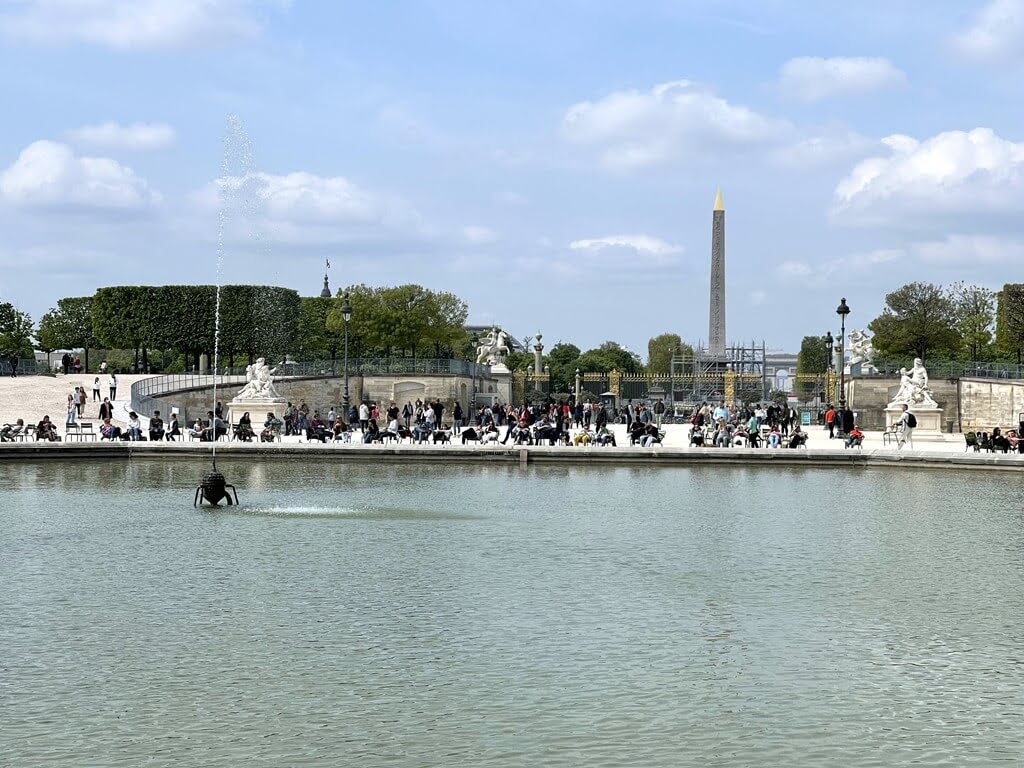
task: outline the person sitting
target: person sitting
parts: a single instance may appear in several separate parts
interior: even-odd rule
[[[397,415],[389,421],[385,431],[382,436],[383,439],[392,440],[396,442],[400,442],[401,438],[399,421]]]
[[[122,435],[121,430],[118,426],[111,424],[111,417],[105,417],[102,422],[99,429],[102,439],[110,440],[111,441],[120,440]]]
[[[371,418],[367,420],[367,426],[363,435],[363,443],[368,444],[381,441],[380,430],[376,420]]]
[[[244,412],[234,429],[234,435],[235,439],[246,442],[251,442],[255,434],[252,425],[249,412]]]
[[[6,424],[4,426],[0,431],[0,442],[13,442],[24,430],[24,420],[19,418],[14,425]]]
[[[155,410],[152,417],[149,420],[148,431],[150,441],[159,441],[163,439],[165,434],[164,424],[159,410]]]
[[[554,446],[559,434],[558,428],[545,416],[541,419],[536,428],[534,435],[534,439],[538,445],[541,440],[548,440],[550,445]]]
[[[782,440],[781,432],[778,425],[773,425],[766,437],[767,446],[773,448],[779,448]]]
[[[36,440],[60,441],[60,437],[57,433],[55,425],[50,420],[49,416],[46,414],[36,427]]]
[[[339,415],[333,423],[332,428],[333,440],[336,441],[350,442],[351,437],[347,425]]]
[[[279,438],[284,422],[280,419],[276,418],[273,412],[268,412],[264,425],[264,429],[260,432],[260,442],[273,442]]]
[[[140,419],[137,413],[131,410],[128,415],[127,427],[125,431],[125,438],[131,441],[137,441],[142,439],[142,428]]]
[[[629,444],[632,445],[642,441],[645,431],[645,425],[638,420],[632,422],[629,427]]]
[[[512,430],[512,435],[513,445],[520,445],[524,444],[529,445],[533,445],[533,435],[528,422],[526,419],[520,419]]]
[[[845,443],[845,447],[849,448],[853,447],[862,446],[864,434],[857,424],[855,424],[850,431],[846,433]]]
[[[715,447],[726,447],[731,446],[733,429],[732,425],[727,423],[724,418],[720,418],[718,422],[718,428],[715,434],[714,443]]]
[[[461,431],[460,435],[463,445],[467,444],[468,441],[474,441],[479,442],[480,438],[480,434],[475,427],[468,427]]]
[[[499,438],[499,431],[492,421],[486,424],[480,437],[480,443],[485,444],[492,442],[498,442]]]
[[[606,422],[597,429],[595,436],[595,442],[600,446],[611,445],[612,447],[616,447],[616,443],[615,434],[608,427]]]
[[[1012,429],[1007,431],[1006,436],[1009,446],[1009,452],[1017,452],[1020,447],[1020,439],[1017,430]]]
[[[214,441],[227,434],[227,428],[220,416],[216,415],[213,411],[208,411],[207,417],[206,428],[203,434],[202,440],[209,441]]]
[[[991,440],[993,450],[998,450],[1006,453],[1009,449],[1010,445],[1008,439],[1002,433],[1001,428],[997,426],[994,429],[992,433]]]
[[[414,441],[419,444],[426,442],[431,436],[433,432],[432,421],[429,425],[425,419],[419,419],[415,424],[412,431]]]
[[[647,448],[652,447],[656,444],[661,444],[662,436],[660,431],[654,421],[649,421],[644,424],[644,434],[641,442],[641,446]]]
[[[796,425],[789,441],[788,447],[794,449],[805,445],[808,438],[807,433],[802,432],[800,426]]]
[[[594,439],[593,434],[588,430],[584,428],[576,432],[572,437],[572,445],[577,446],[582,445],[586,446],[592,443]]]
[[[306,431],[306,436],[309,441],[317,440],[323,443],[327,443],[328,434],[328,430],[326,425],[322,420],[317,409],[313,415],[308,424]]]

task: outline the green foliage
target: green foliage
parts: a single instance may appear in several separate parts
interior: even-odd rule
[[[297,292],[291,289],[269,286],[241,285],[228,285],[221,288],[221,349],[231,354],[237,352],[246,354],[250,360],[262,356],[270,360],[279,360],[292,349],[297,340],[300,312],[300,298]]]
[[[323,297],[302,297],[300,301],[297,344],[294,353],[299,360],[336,359],[343,346],[343,331],[339,333],[328,328],[328,319],[335,299]]]
[[[334,333],[344,334],[344,322],[341,311],[344,294],[348,292],[352,315],[349,326],[350,356],[372,356],[453,357],[467,355],[467,337],[464,327],[468,309],[465,303],[454,294],[429,290],[417,285],[372,288],[364,285],[355,285],[339,292],[327,316],[327,328]]]
[[[663,374],[672,372],[671,362],[675,357],[691,363],[694,355],[692,346],[683,343],[681,338],[678,334],[670,333],[664,333],[650,339],[648,343],[648,356],[647,371],[652,374]]]
[[[32,359],[34,355],[32,343],[33,324],[31,318],[27,313],[19,311],[10,303],[0,303],[0,355],[7,357],[15,356],[21,359]]]
[[[580,349],[576,346],[569,343],[559,342],[552,346],[544,360],[548,366],[551,379],[551,391],[558,390],[574,391],[575,383],[575,370],[579,367]]]
[[[987,288],[974,285],[968,285],[961,281],[950,287],[949,296],[953,302],[957,326],[962,338],[961,354],[967,361],[990,360],[995,320],[995,293]]]
[[[98,342],[93,332],[91,306],[93,297],[61,298],[56,307],[43,315],[39,322],[37,337],[40,348],[48,352],[56,349],[81,348],[88,349],[96,346]]]
[[[939,285],[915,281],[886,296],[886,309],[868,325],[874,334],[873,343],[876,348],[885,353],[910,355],[927,359],[930,353],[934,357],[955,356],[963,343],[957,324],[956,309],[953,302]]]
[[[507,357],[505,363],[508,368],[512,371],[525,370],[531,370],[535,359],[532,354],[524,352],[511,352]]]
[[[628,374],[638,374],[643,372],[643,365],[637,355],[613,341],[606,341],[596,348],[584,352],[579,358],[577,364],[581,371],[606,372],[613,370]]]
[[[829,362],[829,353],[825,336],[805,336],[802,341],[800,351],[797,358],[797,375],[823,373],[827,370]]]
[[[1008,355],[1015,358],[1019,365],[1022,361],[1022,352],[1024,352],[1024,284],[1005,284],[998,296],[997,331],[997,342],[1001,350]]]

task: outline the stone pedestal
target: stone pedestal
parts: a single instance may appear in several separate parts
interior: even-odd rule
[[[273,413],[277,419],[283,419],[283,413],[288,402],[283,398],[232,400],[227,404],[224,419],[232,425],[237,424],[243,413],[248,412],[254,431],[259,432],[266,419],[268,413]]]
[[[944,442],[945,438],[942,432],[943,416],[943,409],[936,406],[925,407],[921,406],[916,406],[909,409],[918,422],[913,434],[913,440],[924,442]],[[899,422],[902,417],[902,406],[895,404],[890,404],[885,410],[887,428]]]
[[[491,367],[491,375],[495,380],[495,386],[498,402],[509,404],[512,400],[512,373],[502,362]]]

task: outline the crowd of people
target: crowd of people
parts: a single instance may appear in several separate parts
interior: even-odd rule
[[[716,407],[705,402],[691,414],[690,446],[743,447],[798,448],[806,445],[808,434],[801,429],[796,411],[789,405],[765,404],[728,405],[723,399]]]

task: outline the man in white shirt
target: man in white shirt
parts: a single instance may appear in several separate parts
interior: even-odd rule
[[[916,424],[916,418],[909,411],[907,404],[903,404],[901,416],[899,420],[899,433],[897,439],[897,445],[898,449],[902,448],[904,444],[909,442],[911,450],[913,447],[912,438],[912,434]]]

